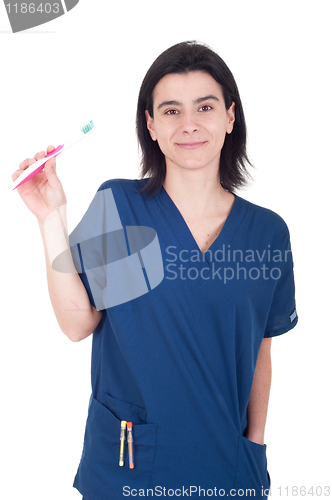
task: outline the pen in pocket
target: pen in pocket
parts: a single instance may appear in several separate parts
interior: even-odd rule
[[[128,422],[127,425],[128,433],[127,437],[129,453],[129,468],[133,469],[134,468],[133,451],[133,437],[132,426],[132,422]]]
[[[124,465],[124,447],[126,428],[127,422],[123,420],[124,421],[121,421],[120,441],[120,452],[119,465],[122,466]]]

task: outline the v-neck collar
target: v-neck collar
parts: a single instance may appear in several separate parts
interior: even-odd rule
[[[222,244],[229,245],[242,221],[247,209],[243,199],[236,195],[231,209],[220,232],[217,237],[210,246],[207,251],[203,254],[191,232],[181,213],[163,186],[156,197],[163,209],[163,213],[178,241],[181,248],[186,250],[199,252],[201,265],[206,267],[207,263],[211,267],[211,256],[217,248],[220,248]]]

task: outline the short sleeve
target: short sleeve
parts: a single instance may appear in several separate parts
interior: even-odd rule
[[[106,266],[108,261],[116,259],[116,255],[108,255],[110,246],[107,244],[111,234],[117,234],[116,245],[111,247],[113,252],[122,253],[126,252],[126,244],[120,233],[122,233],[122,226],[111,188],[105,189],[101,186],[94,197],[82,219],[72,232],[69,237],[70,248],[75,267],[85,287],[92,305],[98,310],[104,309],[103,292],[106,287]]]
[[[269,312],[264,338],[268,338],[280,335],[287,332],[296,326],[298,319],[296,308],[295,295],[295,288],[293,266],[293,261],[289,234],[287,240],[287,241],[275,287]]]
[[[91,304],[99,311],[113,307],[128,302],[149,292],[149,288],[153,289],[163,280],[164,270],[161,251],[156,230],[150,227],[137,225],[123,225],[120,216],[120,212],[123,219],[128,221],[128,214],[131,214],[136,201],[131,198],[133,194],[132,183],[125,180],[115,179],[102,184],[83,218],[69,237],[71,251],[76,269],[80,276],[89,296]],[[119,213],[116,204],[116,199],[119,207]]]

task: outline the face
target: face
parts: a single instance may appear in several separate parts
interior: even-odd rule
[[[168,74],[159,81],[154,90],[153,101],[153,119],[146,110],[147,127],[153,140],[157,142],[166,159],[166,167],[174,167],[184,169],[197,169],[204,168],[215,169],[217,174],[219,167],[220,155],[226,135],[232,132],[235,119],[235,104],[226,110],[221,88],[210,74],[199,71],[183,74]]]

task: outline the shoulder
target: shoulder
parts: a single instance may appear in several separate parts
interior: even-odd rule
[[[260,231],[277,232],[285,236],[289,236],[289,230],[287,225],[284,219],[278,214],[270,209],[258,205],[248,201],[242,198],[238,197],[240,201],[246,209],[246,216],[254,226],[256,226]]]
[[[134,193],[141,189],[144,185],[147,179],[126,179],[118,178],[116,179],[111,179],[106,181],[98,188],[98,192],[109,189],[112,189],[112,191],[119,191],[130,192]]]

